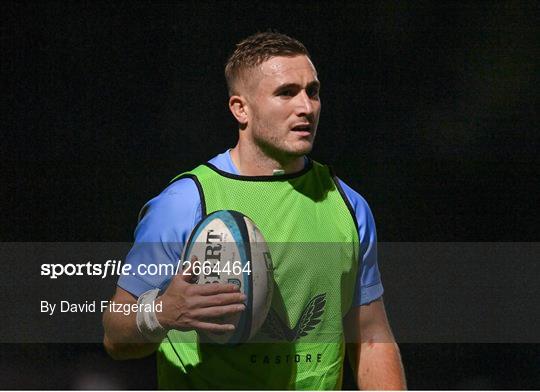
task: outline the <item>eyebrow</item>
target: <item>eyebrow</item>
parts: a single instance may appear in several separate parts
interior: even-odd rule
[[[278,92],[282,90],[287,90],[285,89],[291,88],[298,89],[303,87],[296,83],[286,83],[277,87],[274,91],[274,92]],[[320,82],[316,80],[315,80],[313,81],[312,81],[306,85],[306,89],[308,89],[314,87],[320,88]]]

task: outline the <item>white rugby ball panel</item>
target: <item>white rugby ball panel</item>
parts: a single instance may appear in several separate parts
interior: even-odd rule
[[[273,288],[271,257],[261,232],[249,218],[239,212],[230,210],[220,210],[209,215],[194,228],[184,249],[182,261],[191,261],[193,257],[202,262],[206,261],[207,269],[202,269],[196,284],[233,283],[238,285],[247,298],[245,311],[235,315],[224,318],[221,322],[235,325],[235,331],[220,334],[212,333],[203,334],[211,341],[217,343],[240,343],[248,340],[255,335],[267,316],[271,303]],[[230,268],[225,268],[228,261]]]
[[[252,325],[249,338],[253,337],[263,324],[270,308],[273,294],[273,268],[268,247],[260,231],[250,218],[244,217],[244,219],[249,237],[250,250],[252,260],[256,260],[251,264],[251,275],[252,285],[257,287],[253,291],[252,302],[252,306],[256,311],[252,311]]]

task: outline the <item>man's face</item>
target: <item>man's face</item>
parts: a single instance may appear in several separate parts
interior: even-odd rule
[[[311,151],[316,133],[321,107],[319,96],[319,84],[316,71],[310,60],[303,55],[292,57],[274,57],[261,64],[258,68],[249,73],[253,79],[249,82],[247,98],[249,108],[247,128],[251,141],[267,155],[279,159],[292,159],[305,155]]]

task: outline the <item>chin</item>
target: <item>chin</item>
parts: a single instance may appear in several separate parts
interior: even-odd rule
[[[298,157],[303,156],[308,154],[312,151],[313,147],[313,142],[309,141],[305,141],[301,142],[298,142],[291,146],[288,152],[292,155]]]
[[[293,152],[291,155],[295,155],[297,157],[301,157],[309,154],[312,150],[312,146],[310,146],[305,148],[299,149]]]
[[[273,157],[279,161],[286,160],[294,159],[302,157],[310,153],[313,147],[313,140],[296,140],[291,142],[271,143],[266,142],[258,143],[259,148],[268,156]]]

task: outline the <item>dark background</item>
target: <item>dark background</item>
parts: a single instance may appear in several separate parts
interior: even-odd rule
[[[538,241],[539,148],[538,121],[538,4],[531,2],[435,3],[378,2],[373,4],[300,2],[290,6],[280,2],[246,3],[185,2],[177,4],[150,2],[0,3],[2,80],[1,171],[2,241],[130,241],[140,207],[164,187],[169,179],[235,144],[236,126],[227,108],[223,66],[235,43],[250,34],[272,28],[300,39],[309,49],[321,79],[323,109],[313,158],[332,165],[340,177],[367,198],[377,221],[379,241],[491,241]],[[540,346],[532,344],[471,344],[405,344],[401,346],[410,388],[445,389],[540,388]],[[155,366],[152,358],[120,363],[108,359],[99,345],[25,345],[0,345],[0,385],[5,388],[155,388]],[[505,301],[521,301],[509,292]],[[380,263],[384,281],[384,259]]]

